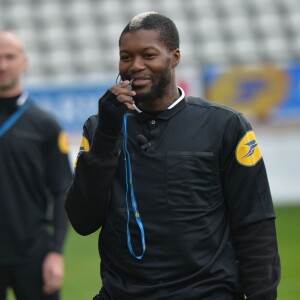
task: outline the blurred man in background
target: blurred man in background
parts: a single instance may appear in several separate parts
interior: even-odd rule
[[[86,235],[100,229],[99,250],[101,257],[101,274],[103,286],[99,294],[93,299],[120,300],[240,300],[245,298],[255,300],[274,300],[277,296],[277,288],[280,278],[280,266],[275,225],[275,215],[264,162],[252,128],[243,115],[227,107],[221,106],[197,97],[186,97],[184,91],[176,83],[175,69],[180,61],[179,36],[175,24],[168,18],[156,13],[143,13],[134,17],[124,29],[119,40],[119,71],[122,81],[111,87],[100,99],[98,115],[90,117],[84,125],[83,139],[73,182],[68,192],[66,206],[71,223],[79,234]]]
[[[51,115],[37,107],[23,90],[22,77],[28,63],[22,41],[13,32],[5,31],[0,33],[0,198],[0,300],[6,299],[7,288],[11,287],[17,299],[24,300],[59,300],[59,290],[62,284],[64,273],[63,245],[67,230],[67,219],[64,208],[64,200],[66,191],[71,179],[71,170],[69,161],[67,137],[57,122]]]

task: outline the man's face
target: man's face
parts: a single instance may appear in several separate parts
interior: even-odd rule
[[[10,35],[5,35],[0,35],[0,91],[5,91],[13,89],[20,84],[21,78],[23,73],[26,68],[27,64],[27,60],[25,56],[21,45],[18,40],[14,37]]]
[[[120,49],[120,53],[119,70],[122,80],[130,79],[134,79],[132,86],[137,95],[133,98],[137,102],[153,101],[164,96],[166,94],[171,82],[174,80],[174,61],[179,61],[179,53],[177,50],[169,51],[164,43],[159,38],[159,32],[152,30],[137,30],[139,31],[125,33],[121,38]]]

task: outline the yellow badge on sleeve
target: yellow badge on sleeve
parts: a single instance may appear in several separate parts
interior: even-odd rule
[[[262,158],[262,154],[257,141],[255,135],[253,131],[248,131],[243,137],[238,144],[237,148],[236,149],[236,158],[239,163],[240,164],[247,167],[255,166],[260,160]]]
[[[90,148],[89,142],[86,137],[83,137],[81,141],[80,147],[79,150],[77,157],[75,161],[75,166],[76,168],[78,158],[83,152],[87,152],[91,149]]]
[[[81,141],[79,152],[80,155],[83,152],[87,152],[91,149],[90,148],[89,142],[86,137],[83,137]]]
[[[67,133],[65,131],[61,131],[58,138],[58,146],[61,152],[65,154],[68,154],[70,150],[70,148],[68,140]]]

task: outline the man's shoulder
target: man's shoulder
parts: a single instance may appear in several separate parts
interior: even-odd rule
[[[56,119],[56,118],[52,112],[48,111],[37,103],[36,104],[33,100],[29,99],[29,101],[28,112],[35,115],[36,118],[47,119]]]
[[[98,115],[91,115],[85,122],[85,127],[90,128],[88,129],[94,130],[96,127],[98,123]]]
[[[197,106],[200,108],[206,109],[209,110],[215,110],[226,113],[231,114],[238,115],[241,113],[240,112],[228,106],[220,104],[210,100],[199,97],[189,96],[187,96],[186,99],[187,104]]]
[[[60,126],[58,118],[51,112],[40,106],[40,105],[29,99],[29,105],[27,111],[28,116],[27,120],[30,120],[30,122],[36,124],[40,124],[41,127],[45,127],[45,125],[48,129],[53,128],[60,128]]]
[[[85,121],[83,129],[85,137],[89,139],[91,141],[98,123],[98,115],[92,115]]]

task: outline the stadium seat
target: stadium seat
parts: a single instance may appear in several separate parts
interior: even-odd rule
[[[117,72],[118,50],[118,40],[120,33],[130,18],[142,11],[156,11],[167,15],[174,20],[178,27],[181,38],[182,63],[186,64],[192,67],[209,63],[238,62],[244,63],[267,60],[279,62],[300,59],[300,0],[286,0],[282,1],[264,0],[216,0],[173,0],[171,5],[169,0],[154,1],[150,0],[125,0],[102,1],[89,0],[81,1],[59,0],[46,1],[32,0],[1,0],[0,7],[0,28],[16,30],[25,41],[32,63],[31,70],[27,73],[28,81],[34,82],[45,79],[70,78],[78,78],[80,72],[87,79],[101,73]]]

